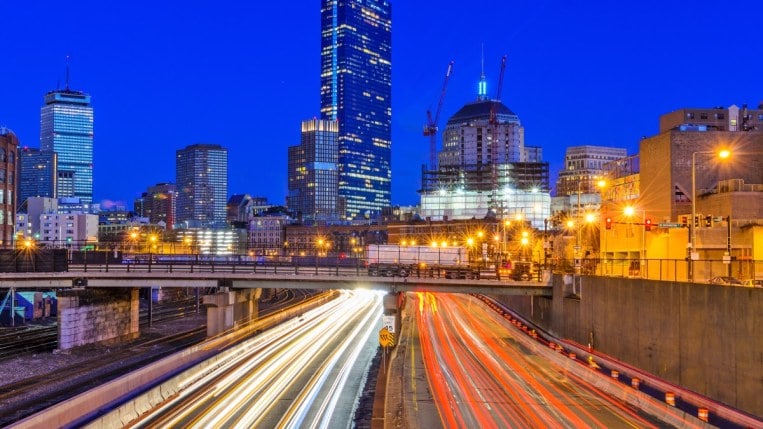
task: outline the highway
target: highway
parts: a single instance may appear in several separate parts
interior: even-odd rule
[[[340,297],[297,318],[262,333],[242,345],[234,358],[205,374],[188,373],[188,384],[181,393],[149,411],[132,427],[351,427],[354,405],[362,387],[364,376],[378,345],[376,334],[381,327],[381,294],[369,291],[342,292]]]
[[[523,335],[506,320],[477,299],[468,295],[416,293],[412,304],[416,311],[414,333],[419,339],[419,353],[428,382],[429,392],[424,392],[422,382],[411,394],[420,398],[425,406],[420,408],[426,413],[426,402],[434,402],[442,427],[665,427],[658,420],[630,407],[536,355],[516,341],[517,335]],[[413,416],[411,421],[426,422],[431,427],[431,416]],[[415,366],[409,371],[410,383],[415,386],[417,376]],[[421,404],[415,404],[407,408],[415,410]],[[415,351],[408,351],[410,357],[415,355]]]

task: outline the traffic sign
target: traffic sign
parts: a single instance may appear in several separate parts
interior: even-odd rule
[[[383,315],[382,320],[382,326],[387,329],[387,331],[393,334],[396,332],[395,326],[395,322],[396,316],[394,315]]]
[[[395,344],[395,335],[387,330],[387,328],[382,328],[379,332],[379,342],[382,347],[393,347]]]
[[[683,224],[679,223],[659,223],[658,226],[660,228],[682,228],[683,226]]]

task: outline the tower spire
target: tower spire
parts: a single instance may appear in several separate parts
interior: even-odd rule
[[[481,47],[481,71],[480,80],[478,84],[478,100],[482,101],[487,100],[487,93],[486,78],[484,70],[484,42]]]

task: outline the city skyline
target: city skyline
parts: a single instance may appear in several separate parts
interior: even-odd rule
[[[0,106],[0,124],[14,130],[23,146],[39,148],[39,113],[45,93],[64,86],[65,55],[71,55],[71,88],[91,95],[95,113],[94,166],[94,201],[119,200],[128,208],[147,186],[174,180],[174,151],[195,143],[213,143],[228,148],[231,155],[229,194],[247,193],[267,196],[272,203],[283,204],[287,193],[287,147],[298,144],[301,120],[320,115],[320,6],[294,9],[286,18],[277,5],[174,9],[155,4],[148,13],[135,14],[143,5],[109,7],[97,4],[62,5],[42,2],[34,8],[8,4],[7,53],[15,66],[0,70],[0,80],[8,90]],[[442,132],[446,120],[466,103],[476,98],[483,46],[489,96],[495,92],[500,56],[508,55],[501,100],[522,118],[528,146],[541,146],[554,174],[562,166],[565,147],[584,145],[623,147],[635,155],[640,138],[657,134],[660,115],[683,107],[756,105],[763,100],[763,83],[758,79],[743,77],[760,69],[762,51],[756,43],[755,22],[763,6],[752,4],[742,13],[700,1],[688,8],[654,3],[607,9],[585,4],[574,8],[555,2],[509,5],[487,1],[484,8],[453,10],[433,1],[412,5],[393,1],[392,204],[417,204],[422,165],[429,160],[429,140],[421,135],[427,109],[435,109],[447,63],[456,61],[438,126]],[[54,41],[36,22],[51,22],[61,16],[75,16],[87,25],[58,33]],[[464,22],[483,22],[478,28],[463,26]],[[507,19],[488,22],[494,16],[503,16]]]

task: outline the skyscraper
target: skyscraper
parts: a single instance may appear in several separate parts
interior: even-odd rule
[[[18,204],[20,208],[29,197],[45,197],[56,198],[56,184],[57,156],[55,152],[49,151],[43,151],[35,148],[23,147],[18,152],[20,164],[18,192]]]
[[[0,246],[5,247],[9,247],[13,245],[16,205],[16,194],[15,190],[16,186],[16,153],[18,145],[18,140],[15,134],[6,128],[0,126]]]
[[[289,211],[300,217],[305,223],[325,223],[339,220],[342,207],[338,193],[338,171],[337,167],[338,155],[337,147],[338,125],[336,121],[312,119],[303,121],[301,132],[301,144],[297,146],[290,146],[288,152],[288,191],[287,204]]]
[[[338,121],[339,128],[338,149],[339,194],[346,202],[345,217],[356,218],[376,214],[391,203],[391,4],[385,0],[322,0],[321,13],[321,113],[322,119]]]
[[[41,109],[40,151],[45,152],[56,152],[58,159],[58,164],[56,174],[56,196],[60,198],[67,197],[78,197],[84,205],[92,203],[93,197],[93,109],[90,103],[90,95],[79,91],[69,90],[68,83],[65,89],[48,92],[45,97],[45,105]]]
[[[227,149],[215,144],[194,144],[176,152],[177,219],[176,224],[182,224],[186,222],[188,227],[221,227],[226,225],[226,214],[228,171],[228,156]]]

